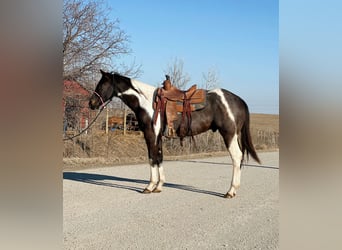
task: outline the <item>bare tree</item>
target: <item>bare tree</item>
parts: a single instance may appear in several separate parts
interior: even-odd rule
[[[202,73],[203,81],[204,79],[204,85],[203,83],[202,88],[207,89],[211,89],[215,88],[219,86],[219,79],[218,75],[217,70],[216,70],[212,68],[208,70],[207,73]]]
[[[133,77],[137,77],[141,73],[140,66],[135,64],[135,62],[128,66],[118,65],[113,63],[114,58],[132,53],[128,46],[129,40],[128,36],[119,26],[119,19],[112,20],[108,17],[110,9],[104,7],[103,2],[92,0],[88,1],[76,0],[64,0],[63,11],[63,75],[64,79],[82,80],[87,81],[95,72],[97,75],[100,68],[114,70],[126,75]]]
[[[170,76],[170,79],[173,85],[177,87],[177,88],[184,89],[190,81],[190,76],[185,72],[184,71],[184,63],[182,59],[175,58],[173,62],[168,64],[167,71],[166,69],[165,73]]]

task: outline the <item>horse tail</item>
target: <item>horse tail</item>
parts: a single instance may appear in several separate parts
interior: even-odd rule
[[[254,160],[261,164],[261,162],[259,158],[253,145],[251,136],[250,131],[250,117],[247,105],[246,106],[247,110],[246,115],[246,119],[242,127],[241,132],[241,149],[243,154],[247,153],[247,161],[249,156],[250,154]]]

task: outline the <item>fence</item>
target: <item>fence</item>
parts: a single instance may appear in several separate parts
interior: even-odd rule
[[[261,129],[256,129],[252,127],[251,130],[252,139],[256,149],[259,150],[274,149],[278,149],[279,147],[279,132],[269,128]]]
[[[72,157],[87,158],[101,157],[106,158],[138,157],[147,158],[147,151],[144,139],[142,133],[138,130],[137,122],[133,118],[134,116],[127,106],[118,99],[114,99],[98,117],[95,123],[80,136],[76,137],[73,141],[64,141],[64,148],[63,157],[68,158]],[[163,147],[164,155],[184,155],[197,153],[227,151],[224,142],[220,134],[208,131],[205,133],[195,136],[193,141],[190,137],[185,138],[181,148],[179,139],[164,139]],[[63,129],[64,137],[74,135],[85,129],[90,122],[94,119],[98,111],[93,111],[88,108],[88,95],[70,97],[66,96],[64,99],[64,112]],[[251,122],[251,134],[254,145],[257,150],[266,150],[279,148],[279,133],[278,128],[274,129],[275,128],[264,122],[255,127]],[[131,131],[125,131],[128,127]],[[129,126],[124,126],[129,122]]]
[[[123,157],[131,157],[147,159],[147,150],[142,132],[138,131],[128,131],[124,134],[123,130],[119,128],[112,128],[106,133],[103,125],[106,119],[106,112],[102,112],[98,119],[89,130],[87,134],[83,134],[72,141],[64,141],[64,148],[63,157],[93,158],[100,157],[109,159],[114,158],[118,160]],[[218,132],[206,131],[208,132],[195,136],[193,141],[190,137],[185,138],[183,142],[183,148],[180,144],[179,139],[170,139],[164,138],[163,146],[164,156],[184,155],[202,153],[226,151],[226,147],[221,136]],[[270,150],[279,148],[279,132],[273,130],[268,128],[262,129],[256,129],[252,127],[251,132],[253,143],[257,150]],[[125,111],[114,109],[107,112],[114,116],[123,116]]]

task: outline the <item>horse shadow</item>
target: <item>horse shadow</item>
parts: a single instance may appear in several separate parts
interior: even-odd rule
[[[113,176],[98,174],[89,173],[69,172],[63,172],[63,179],[68,180],[81,182],[96,185],[129,190],[142,193],[144,189],[129,185],[129,183],[134,183],[147,185],[150,181],[145,180]],[[216,196],[220,197],[224,197],[224,194],[212,191],[204,190],[191,186],[173,183],[165,182],[164,187],[172,188],[186,191]]]
[[[176,160],[179,162],[200,163],[202,163],[216,165],[222,165],[227,166],[227,165],[231,166],[234,164],[230,163],[223,163],[215,162],[200,160]],[[241,168],[246,167],[259,168],[270,169],[279,170],[279,167],[273,166],[262,165],[252,164],[243,163]]]

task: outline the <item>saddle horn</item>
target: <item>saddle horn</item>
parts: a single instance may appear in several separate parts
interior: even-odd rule
[[[167,90],[171,89],[172,85],[170,80],[170,76],[169,75],[165,75],[166,79],[165,81],[164,79],[163,86],[165,90]]]

